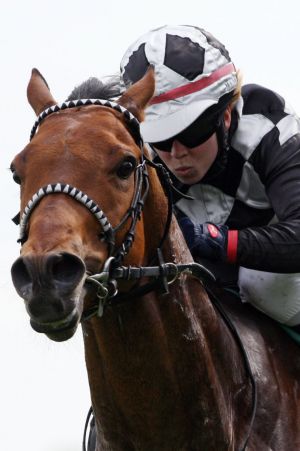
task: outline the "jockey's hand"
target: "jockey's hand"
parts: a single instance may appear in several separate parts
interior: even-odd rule
[[[237,239],[237,231],[230,231],[226,225],[216,225],[212,223],[195,224],[187,217],[179,219],[179,224],[189,248],[193,256],[201,257],[217,261],[229,262],[234,263],[236,257]],[[228,242],[230,233],[231,235],[231,242],[235,247],[233,250],[228,248]]]

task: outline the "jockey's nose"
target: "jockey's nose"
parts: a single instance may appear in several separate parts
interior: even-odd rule
[[[85,266],[82,260],[73,254],[64,252],[62,253],[33,256],[26,256],[18,258],[13,265],[11,270],[13,283],[19,295],[25,300],[27,309],[30,316],[42,321],[47,321],[54,320],[59,316],[70,313],[74,307],[73,300],[76,289],[82,282],[85,272]]]
[[[184,145],[179,142],[180,141],[174,140],[172,145],[171,152],[171,156],[177,159],[179,159],[187,155],[188,151],[188,148]]]

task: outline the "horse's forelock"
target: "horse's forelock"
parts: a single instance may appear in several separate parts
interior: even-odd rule
[[[95,77],[91,77],[79,85],[75,87],[67,99],[67,101],[92,98],[93,99],[101,99],[108,100],[116,98],[120,96],[122,91],[122,87],[120,77],[121,76],[115,75],[106,77],[102,80]]]

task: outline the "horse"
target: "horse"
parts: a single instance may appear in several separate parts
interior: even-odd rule
[[[168,194],[170,185],[162,168],[153,163],[139,133],[139,123],[154,92],[155,84],[153,72],[150,68],[145,76],[122,93],[116,101],[98,98],[90,91],[88,98],[56,103],[43,76],[34,68],[27,89],[29,103],[37,116],[29,143],[14,159],[11,165],[14,180],[21,185],[20,232],[21,254],[12,267],[12,280],[17,292],[24,301],[32,328],[56,341],[71,339],[81,323],[83,334],[86,364],[95,423],[96,451],[242,451],[293,450],[300,449],[300,362],[298,346],[275,322],[250,306],[242,304],[232,295],[216,286],[211,274],[200,264],[193,261],[171,208]]]

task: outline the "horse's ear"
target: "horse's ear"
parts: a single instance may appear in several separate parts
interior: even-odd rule
[[[123,106],[136,116],[139,121],[142,121],[144,117],[144,110],[147,105],[154,94],[155,86],[154,69],[150,66],[143,78],[138,81],[125,91],[118,101],[119,104]]]
[[[37,116],[38,115],[47,108],[56,104],[55,100],[52,96],[49,89],[47,82],[37,69],[33,68],[31,76],[27,89],[27,97],[30,104]]]

